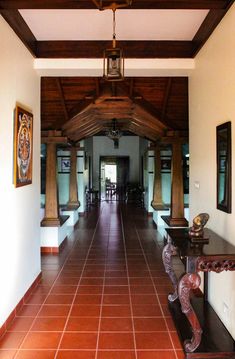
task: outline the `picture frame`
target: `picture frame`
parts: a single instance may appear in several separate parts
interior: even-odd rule
[[[229,121],[220,125],[216,126],[216,142],[217,174],[216,178],[217,184],[217,193],[216,197],[217,203],[217,209],[227,213],[232,213],[232,136],[231,121]]]
[[[14,117],[14,168],[13,172],[14,182],[15,187],[19,187],[31,184],[32,182],[33,155],[33,114],[20,105],[16,105]]]
[[[70,158],[69,156],[67,157],[61,157],[61,172],[64,173],[70,173]]]
[[[171,171],[171,157],[169,156],[164,156],[166,157],[161,157],[161,172],[164,173],[170,173]]]

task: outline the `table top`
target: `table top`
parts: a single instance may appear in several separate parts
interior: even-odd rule
[[[208,243],[198,244],[192,243],[188,234],[189,228],[166,228],[166,232],[171,239],[174,246],[178,248],[180,256],[187,257],[194,257],[209,256],[207,257],[216,256],[227,257],[235,259],[235,246],[231,244],[224,239],[220,236],[211,230],[207,228],[204,229],[204,238],[208,238]]]

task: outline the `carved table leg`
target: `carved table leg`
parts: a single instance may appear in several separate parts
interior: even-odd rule
[[[189,293],[191,289],[197,289],[200,285],[201,280],[199,275],[196,273],[188,273],[183,276],[179,282],[178,288],[179,298],[181,305],[182,311],[187,317],[191,325],[192,329],[193,335],[191,340],[186,340],[184,344],[185,350],[187,352],[194,352],[199,345],[201,341],[201,337],[202,331],[200,324],[194,311],[190,303]]]
[[[168,296],[168,300],[172,302],[176,300],[178,297],[178,293],[177,289],[178,285],[178,280],[175,273],[173,269],[172,262],[172,255],[176,255],[176,248],[170,243],[168,243],[164,248],[162,254],[162,258],[166,273],[168,274],[175,289],[173,294],[169,294]]]

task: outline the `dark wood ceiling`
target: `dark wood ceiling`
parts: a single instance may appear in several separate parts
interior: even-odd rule
[[[112,85],[99,78],[76,78],[68,77],[56,78],[50,77],[41,79],[41,104],[42,130],[62,130],[64,135],[75,142],[106,130],[111,124],[113,118],[117,118],[118,126],[124,131],[130,132],[154,141],[161,136],[168,130],[182,132],[188,129],[188,78],[173,77],[145,78],[127,78],[122,82]],[[130,9],[209,9],[208,14],[191,41],[119,41],[118,44],[123,48],[126,58],[194,58],[235,0],[133,0]],[[94,1],[90,0],[0,0],[0,13],[6,20],[34,57],[43,58],[93,58],[102,57],[103,51],[111,41],[38,41],[20,14],[19,9],[95,9]]]
[[[191,58],[195,56],[207,40],[213,31],[230,7],[234,2],[234,0],[133,0],[130,9],[209,9],[209,12],[192,41],[120,41],[119,44],[124,50],[126,57],[133,58],[184,58],[188,57]],[[27,0],[0,0],[0,13],[35,57],[42,58],[93,58],[101,55],[103,50],[109,42],[105,41],[38,41],[29,28],[17,9],[94,9],[95,7],[93,0],[35,0],[31,1]]]
[[[75,142],[103,131],[103,132],[112,126],[112,119],[116,117],[119,129],[130,132],[153,141],[164,135],[167,130],[182,131],[188,131],[188,79],[184,77],[129,78],[126,78],[123,82],[109,83],[100,78],[68,77],[59,78],[51,77],[43,77],[41,81],[41,124],[42,130],[62,130],[64,135],[68,136],[70,140]]]

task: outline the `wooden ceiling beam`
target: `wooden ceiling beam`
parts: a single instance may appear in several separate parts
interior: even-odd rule
[[[162,124],[171,128],[172,125],[170,119],[169,119],[165,116],[164,120],[163,121],[162,114],[162,113],[155,108],[152,104],[145,99],[139,95],[140,96],[135,96],[134,101],[134,102],[140,106],[152,116],[158,119]]]
[[[89,115],[86,119],[84,118],[82,122],[76,121],[78,122],[75,122],[68,127],[64,128],[64,132],[69,136],[70,135],[74,132],[82,129],[87,127],[87,126],[96,122],[96,118],[92,115]]]
[[[120,124],[122,125],[118,124],[118,129],[119,129],[124,132],[125,131],[129,131],[129,127],[130,123],[129,121],[125,123]],[[107,129],[109,128],[111,127],[107,127]]]
[[[83,113],[93,102],[93,100],[91,99],[83,99],[79,101],[78,101],[76,105],[71,109],[70,108],[68,115],[69,113],[69,118],[71,119],[75,117],[80,113]]]
[[[96,97],[97,99],[100,95],[100,83],[99,78],[95,78],[95,82],[96,92]]]
[[[68,143],[68,138],[65,136],[60,137],[56,136],[58,137],[41,137],[41,143],[45,144],[50,143],[63,144],[61,143],[66,144]]]
[[[101,121],[110,121],[114,118],[118,120],[130,120],[132,117],[132,113],[118,113],[116,112],[112,113],[96,112],[95,115],[95,117]]]
[[[181,137],[180,137],[176,135],[177,136],[171,137],[167,137],[169,136],[163,137],[159,140],[160,144],[169,144],[178,143],[185,144],[189,142],[189,138],[187,136]]]
[[[126,96],[125,100],[119,100],[121,101],[117,100],[122,98],[114,97],[116,98],[111,97],[107,99],[104,99],[104,101],[94,104],[93,108],[95,109],[93,110],[103,111],[105,112],[112,111],[112,112],[117,110],[120,111],[130,111],[132,106],[132,102]]]
[[[161,121],[155,114],[155,116],[148,112],[141,106],[137,104],[135,104],[135,106],[133,110],[133,115],[134,117],[138,117],[141,120],[143,117],[143,122],[142,120],[143,125],[150,125],[155,126],[160,129],[163,130],[167,130],[167,125],[161,122]]]
[[[65,131],[65,134],[70,138],[72,138],[73,137],[75,133],[79,132],[83,132],[91,127],[96,125],[98,124],[94,121],[93,121],[91,122],[90,122],[82,127],[76,127],[72,130],[74,131],[69,132]]]
[[[131,120],[131,123],[133,123],[137,126],[141,128],[146,128],[144,129],[149,130],[157,136],[163,136],[165,131],[163,129],[148,123],[148,122],[145,118],[141,118],[141,119],[137,117],[133,116]]]
[[[75,124],[78,123],[82,123],[86,121],[89,117],[93,115],[93,111],[92,106],[90,103],[84,110],[80,112],[68,121],[63,125],[63,130],[69,129],[71,127]]]
[[[33,56],[36,57],[37,55],[37,41],[35,37],[31,31],[21,15],[18,10],[13,9],[11,10],[1,10],[1,8],[3,8],[1,4],[0,5],[0,13],[9,25],[20,39]],[[6,3],[9,1],[7,0],[3,2]]]
[[[69,111],[69,118],[73,118],[74,117],[78,114],[85,111],[89,106],[90,105],[96,100],[99,95],[99,78],[94,78],[94,90],[89,92],[82,100],[78,101],[76,105]]]
[[[176,100],[172,102],[170,96],[169,105],[171,104],[172,122],[162,124],[161,117],[166,110],[158,110],[151,102],[147,102],[143,96],[150,96],[150,99],[155,98],[155,94],[151,92],[156,90],[156,96],[162,99],[162,95],[164,95],[164,85],[165,87],[165,100],[160,102],[166,104],[170,86],[165,84],[171,79],[160,79],[160,81],[137,79],[132,83],[131,79],[127,78],[120,86],[118,83],[117,93],[118,97],[112,97],[108,92],[107,96],[103,96],[103,86],[108,87],[100,79],[100,90],[101,96],[80,111],[71,119],[66,122],[62,127],[63,130],[68,137],[72,136],[74,131],[82,131],[96,123],[102,125],[104,129],[110,125],[113,118],[117,119],[121,126],[126,126],[132,121],[138,127],[146,128],[146,131],[150,131],[155,137],[163,136],[168,129],[175,130],[185,128],[184,123],[187,119],[183,116],[179,121],[174,118],[174,110],[177,110],[177,104],[187,100],[185,96],[183,98],[180,94],[186,92],[185,83],[176,79],[172,85],[172,95],[176,95]],[[55,106],[45,107],[44,112],[42,110],[42,128],[47,129],[56,129],[56,121],[63,121],[63,113],[61,105],[59,101],[58,91],[56,85],[56,77],[53,83],[49,82],[49,87],[47,91],[44,90],[43,98],[52,98],[52,104],[54,97],[56,102]],[[78,91],[78,97],[81,98],[80,90],[84,97],[86,93],[80,85],[77,91],[73,81],[70,91],[66,91],[64,86],[66,105],[67,109],[76,102],[74,92]],[[95,81],[93,81],[94,91],[89,82],[88,91],[95,93]],[[131,87],[135,87],[135,83],[140,94],[134,89],[130,91]],[[70,88],[70,82],[66,81],[67,88]],[[161,91],[160,96],[158,94],[159,86]],[[132,99],[127,96],[133,93]],[[82,84],[86,87],[86,81]],[[82,107],[86,103],[83,101]],[[137,99],[135,94],[139,95]],[[79,80],[75,82],[79,84]],[[50,116],[53,112],[54,116]],[[180,123],[178,127],[177,121]]]
[[[73,140],[77,142],[85,138],[90,137],[94,135],[102,130],[102,126],[95,126],[97,127],[93,127],[93,128],[83,132],[79,132],[75,133],[72,137]]]
[[[62,135],[62,131],[54,130],[42,130],[41,132],[41,136],[44,137],[61,137]]]
[[[98,122],[94,121],[92,122],[91,122],[85,126],[84,127],[75,129],[71,135],[68,137],[72,138],[77,134],[79,133],[82,134],[87,132],[97,127],[102,127],[102,125],[101,124],[97,124],[97,123]]]
[[[133,99],[134,89],[134,78],[132,78],[130,79],[129,88],[129,96],[132,100]]]
[[[102,106],[102,104],[104,105],[105,103],[112,102],[117,104],[118,100],[120,105],[121,101],[124,101],[122,102],[126,101],[126,103],[131,104],[130,98],[127,96],[115,96],[115,98],[112,96],[100,96],[95,102],[96,105],[98,105]]]
[[[188,130],[168,130],[166,133],[165,137],[173,137],[188,138]]]
[[[172,79],[170,76],[167,80],[166,90],[165,91],[163,104],[161,114],[161,122],[165,123],[169,122],[166,120],[166,116],[167,110],[170,94],[172,83]]]
[[[164,0],[135,0],[130,9],[139,8],[152,9],[156,8],[163,9],[211,9],[197,32],[192,41],[119,41],[118,46],[122,47],[126,58],[194,58],[198,52],[207,40],[213,31],[234,2],[234,0],[170,0],[172,1]],[[74,0],[36,0],[32,1],[24,0],[0,0],[0,13],[15,32],[34,57],[43,58],[102,58],[104,49],[110,46],[110,41],[37,41],[30,29],[17,9],[45,9],[96,8],[92,1]]]
[[[126,58],[191,58],[194,48],[191,41],[142,41],[117,41],[117,46],[120,46],[123,50]],[[105,48],[110,47],[111,41],[37,41],[37,57],[42,58],[103,58],[103,52]]]
[[[0,0],[0,8],[5,9],[95,9],[97,8],[92,1],[84,0],[35,0],[31,1],[27,0]],[[132,9],[223,9],[227,1],[223,0],[158,0],[135,0],[129,8]]]
[[[192,41],[194,48],[192,55],[194,57],[196,56],[199,51],[203,46],[206,42],[216,27],[220,22],[226,13],[232,5],[234,2],[234,0],[226,1],[226,5],[222,8],[224,9],[216,10],[214,9],[209,11],[209,12],[205,19],[198,30],[194,37]]]
[[[128,127],[128,123],[129,125],[131,119],[129,118],[124,118],[122,119],[117,121],[116,124],[117,129],[124,130],[127,125]],[[96,117],[97,121],[98,121],[107,129],[113,128],[113,124],[112,120],[103,120],[102,118]]]
[[[63,124],[69,120],[69,117],[67,109],[65,100],[62,86],[61,81],[59,77],[57,77],[56,80],[57,87],[59,92],[61,103],[63,109],[64,117],[64,121],[58,121],[57,120],[56,125],[59,130]]]
[[[131,108],[121,108],[119,109],[118,107],[114,108],[109,107],[111,108],[108,109],[104,108],[94,109],[94,115],[100,116],[104,116],[104,118],[111,118],[109,119],[115,118],[119,119],[123,117],[126,118],[132,116],[132,114],[133,112]]]
[[[93,136],[100,132],[102,129],[103,128],[98,128],[96,129],[92,130],[94,131],[90,131],[90,132],[83,135],[81,136],[83,137],[79,137],[76,141],[80,141],[82,140]]]
[[[146,138],[152,141],[157,141],[155,140],[159,137],[155,135],[148,131],[145,130],[147,129],[142,129],[139,127],[134,124],[136,123],[131,123],[129,126],[129,130],[135,134],[141,137]]]
[[[88,123],[94,120],[94,115],[89,113],[89,115],[85,116],[84,115],[82,119],[75,121],[68,121],[63,127],[63,131],[67,133],[70,133],[74,131],[74,129],[84,126]]]
[[[165,114],[169,98],[172,81],[172,78],[169,78],[165,95],[164,100],[163,108],[161,112],[157,110],[158,109],[154,106],[148,101],[140,94],[136,91],[134,89],[133,82],[130,83],[130,92],[132,95],[131,99],[132,98],[135,103],[139,105],[151,115],[153,116],[163,123],[165,126],[172,127],[172,124]]]

